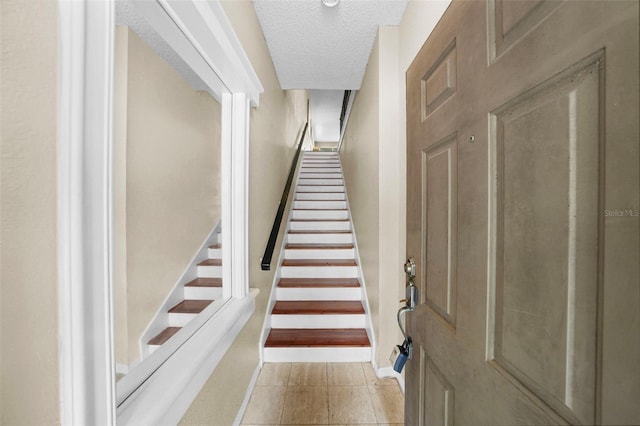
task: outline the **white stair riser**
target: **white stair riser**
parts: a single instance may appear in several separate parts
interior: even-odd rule
[[[301,173],[323,173],[327,172],[332,173],[339,173],[341,172],[341,168],[337,167],[323,167],[305,166],[307,167],[302,166],[301,169]]]
[[[335,200],[340,201],[345,200],[345,194],[342,192],[332,192],[328,193],[296,193],[296,201],[305,201],[309,200],[313,201],[328,200]]]
[[[299,179],[298,183],[300,184],[298,185],[343,185],[343,179],[315,179],[312,178],[308,179]]]
[[[203,278],[222,278],[222,266],[198,266],[197,271],[198,277]]]
[[[325,249],[327,250],[319,249],[285,249],[285,258],[288,259],[355,259],[355,249]]]
[[[331,347],[309,348],[298,348],[264,348],[264,362],[304,362],[308,363],[313,362],[370,362],[372,358],[371,347]]]
[[[336,154],[338,153],[327,152],[329,153],[321,153],[323,154],[318,153],[311,155],[308,154],[303,157],[306,160],[339,160],[340,156]]]
[[[197,316],[197,314],[179,313],[168,313],[168,327],[183,327],[190,321]]]
[[[302,158],[305,160],[315,161],[330,160],[339,161],[339,156],[334,153],[330,153],[326,155],[306,155]]]
[[[149,345],[149,344],[147,345],[148,349],[148,353],[149,355],[151,354],[161,347],[161,345]]]
[[[318,200],[320,201],[314,200],[310,201],[294,201],[294,209],[346,209],[347,205],[346,201]]]
[[[331,314],[313,315],[271,314],[271,327],[274,328],[365,328],[365,314],[335,315]]]
[[[184,298],[188,300],[216,300],[222,298],[222,288],[218,287],[184,287]]]
[[[342,185],[333,186],[313,185],[300,185],[296,188],[298,192],[312,192],[316,193],[327,192],[344,192],[344,186]]]
[[[300,179],[316,178],[325,179],[342,179],[342,173],[338,172],[323,172],[323,173],[307,171],[305,170],[306,171],[302,171],[300,175]]]
[[[353,238],[351,233],[322,234],[293,234],[289,233],[287,237],[287,242],[290,244],[348,244],[353,242]]]
[[[362,292],[360,287],[339,287],[317,288],[305,288],[301,287],[287,288],[278,287],[276,293],[277,300],[289,301],[304,300],[318,300],[322,301],[345,300],[354,301],[362,299]]]
[[[221,248],[217,248],[213,249],[209,248],[208,251],[208,258],[213,259],[221,259],[222,257],[222,250]]]
[[[281,276],[284,278],[357,278],[357,266],[334,266],[328,267],[324,266],[320,267],[298,266],[283,266],[281,269]]]
[[[292,218],[295,219],[348,219],[348,210],[294,210],[292,212]]]
[[[346,231],[351,230],[351,226],[349,221],[342,220],[338,221],[290,221],[290,230],[312,230],[323,231],[327,230],[342,231]]]

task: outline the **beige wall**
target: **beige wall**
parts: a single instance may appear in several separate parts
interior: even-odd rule
[[[56,144],[57,136],[56,114],[57,92],[57,2],[53,0],[1,0],[1,53],[0,70],[1,74],[0,121],[1,245],[0,252],[1,272],[0,363],[0,423],[8,425],[51,425],[59,423],[58,358],[58,311],[56,214],[57,192]]]
[[[380,245],[379,234],[380,207],[379,168],[379,141],[380,137],[379,118],[380,93],[379,86],[379,62],[380,58],[379,37],[377,37],[373,45],[365,75],[360,89],[355,98],[348,124],[343,140],[341,155],[346,185],[357,241],[370,309],[374,332],[378,345],[380,341],[380,284],[379,267],[381,260],[379,254]]]
[[[388,355],[400,337],[395,323],[395,315],[402,290],[401,264],[404,250],[399,247],[400,221],[397,190],[399,179],[399,171],[397,141],[397,84],[397,27],[381,28],[375,40],[363,82],[355,100],[345,137],[341,154],[345,173],[345,177],[367,292],[376,342],[375,362],[381,367],[389,365]]]
[[[116,33],[116,87],[115,104],[127,111],[117,110],[115,117],[116,154],[123,154],[115,161],[115,220],[116,232],[115,274],[116,304],[126,298],[126,313],[117,305],[116,327],[127,323],[126,352],[116,345],[116,354],[119,358],[128,352],[128,359],[116,358],[117,362],[131,364],[140,358],[139,339],[195,253],[220,217],[220,105],[207,93],[194,91],[187,82],[132,31],[120,27]],[[121,335],[125,330],[116,328],[116,344],[124,341]]]
[[[401,337],[395,319],[396,310],[400,305],[396,302],[404,297],[405,278],[401,267],[408,255],[418,255],[405,253],[406,219],[406,113],[405,74],[406,70],[449,4],[449,0],[439,1],[409,1],[400,26],[380,27],[369,61],[362,86],[356,97],[341,152],[346,182],[369,300],[377,343],[375,358],[380,367],[389,365],[388,354]]]
[[[247,0],[226,1],[223,6],[264,88],[260,101],[260,107],[251,110],[249,225],[249,271],[250,287],[260,289],[256,302],[256,310],[203,388],[180,423],[186,425],[229,425],[233,423],[244,397],[252,375],[259,363],[259,342],[279,252],[284,226],[281,230],[274,254],[271,271],[265,272],[260,269],[260,262],[273,222],[293,155],[297,131],[305,120],[308,95],[306,91],[281,91],[272,62],[251,2]]]

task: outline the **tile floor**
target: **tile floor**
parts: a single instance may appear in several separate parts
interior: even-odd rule
[[[246,410],[241,425],[257,425],[402,425],[404,420],[404,398],[396,379],[378,379],[370,363],[266,363],[263,367]]]

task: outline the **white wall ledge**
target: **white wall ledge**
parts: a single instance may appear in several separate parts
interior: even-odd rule
[[[259,291],[253,288],[245,298],[232,298],[183,344],[117,407],[117,425],[144,425],[177,424],[183,416],[216,367],[252,314],[255,308],[254,300]]]

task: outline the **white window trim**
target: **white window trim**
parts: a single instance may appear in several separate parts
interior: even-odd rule
[[[113,246],[113,166],[112,157],[114,0],[90,1],[59,0],[58,137],[58,228],[60,376],[61,424],[116,424],[116,388],[114,383],[112,250]],[[158,419],[178,421],[205,381],[193,379],[208,376],[231,343],[254,309],[253,295],[248,293],[248,179],[249,107],[258,105],[262,87],[219,2],[215,0],[134,0],[139,9],[156,30],[200,77],[222,104],[222,160],[221,181],[223,237],[223,279],[230,283],[224,296],[231,298],[195,331],[192,337],[181,346],[132,392],[118,411],[118,421],[153,423]],[[168,378],[172,384],[174,400],[159,408],[158,399],[150,399]],[[190,362],[192,369],[183,368],[182,361],[193,357],[195,353],[202,363]]]

